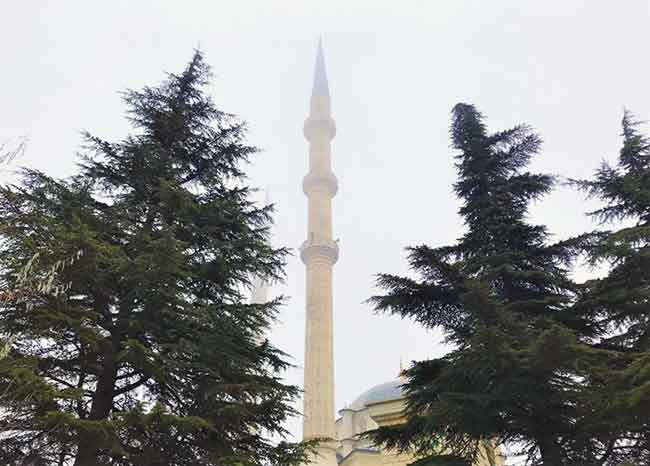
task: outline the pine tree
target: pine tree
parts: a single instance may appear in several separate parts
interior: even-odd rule
[[[487,453],[494,446],[508,445],[516,447],[529,463],[558,466],[606,464],[603,436],[592,424],[587,435],[577,435],[586,424],[593,400],[583,387],[601,382],[593,376],[606,365],[607,354],[582,342],[594,333],[588,322],[571,308],[579,290],[567,274],[583,238],[550,245],[546,226],[530,224],[527,219],[528,205],[553,189],[554,177],[525,171],[530,159],[540,151],[541,139],[530,127],[523,125],[492,134],[488,133],[482,114],[469,104],[458,104],[452,111],[451,139],[457,154],[458,179],[454,190],[463,202],[460,212],[468,229],[455,245],[434,248],[424,245],[409,248],[409,261],[413,277],[379,275],[378,284],[386,294],[370,298],[376,309],[409,318],[428,328],[441,328],[454,349],[442,358],[415,362],[406,373],[407,421],[401,426],[376,430],[373,439],[395,449],[415,451],[423,465],[470,465],[482,456],[494,461]]]
[[[630,225],[613,232],[595,232],[596,241],[587,249],[592,264],[609,263],[612,267],[606,279],[589,282],[589,305],[598,313],[595,317],[608,346],[619,349],[650,351],[650,140],[639,133],[637,129],[640,124],[630,112],[626,111],[622,120],[623,134],[623,144],[616,167],[604,162],[596,172],[593,180],[575,181],[577,185],[591,196],[604,201],[607,205],[589,214],[604,224],[627,220]]]
[[[198,51],[181,75],[170,74],[161,85],[123,93],[134,132],[119,143],[86,134],[87,153],[76,176],[61,181],[34,170],[24,170],[21,184],[0,188],[0,267],[4,298],[0,310],[0,336],[12,342],[7,356],[0,361],[0,463],[10,465],[55,465],[184,466],[244,464],[292,465],[304,459],[304,445],[270,440],[286,434],[283,421],[295,414],[290,405],[299,393],[297,387],[283,384],[278,373],[287,366],[286,355],[263,338],[282,300],[250,305],[245,298],[253,276],[281,279],[287,250],[271,248],[268,239],[272,208],[255,206],[242,167],[257,150],[245,143],[245,124],[218,109],[204,90],[211,72]]]
[[[583,191],[605,203],[603,207],[589,214],[603,224],[624,223],[617,231],[594,231],[585,249],[592,265],[610,265],[609,271],[604,278],[591,280],[585,284],[576,309],[589,317],[597,331],[595,344],[617,354],[603,376],[608,382],[608,389],[600,396],[609,400],[599,412],[601,422],[621,425],[623,440],[613,445],[612,450],[631,464],[650,464],[650,139],[637,130],[641,124],[629,111],[625,111],[622,121],[623,144],[615,167],[604,161],[591,180],[573,181]]]

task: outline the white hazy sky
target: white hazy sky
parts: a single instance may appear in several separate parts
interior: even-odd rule
[[[373,292],[373,274],[380,272],[406,273],[403,247],[424,242],[433,245],[449,244],[462,234],[462,225],[456,213],[459,205],[450,188],[455,176],[448,137],[449,111],[459,101],[476,104],[487,116],[489,127],[496,130],[524,121],[539,129],[545,141],[543,153],[533,164],[533,169],[574,177],[587,177],[603,158],[613,160],[619,148],[619,124],[624,105],[644,119],[650,119],[650,17],[648,0],[502,0],[488,1],[270,0],[159,1],[21,0],[0,5],[0,141],[29,135],[28,152],[14,164],[32,166],[58,177],[73,174],[82,128],[109,140],[122,138],[128,129],[118,91],[160,82],[164,71],[179,72],[199,45],[216,74],[211,91],[219,107],[250,122],[250,142],[265,150],[249,168],[252,185],[269,188],[277,209],[276,244],[297,248],[306,236],[306,202],[300,183],[307,170],[307,147],[301,127],[307,113],[317,35],[323,34],[337,136],[333,145],[333,166],[341,187],[334,204],[334,235],[340,239],[341,258],[335,269],[335,297],[336,405],[341,409],[366,388],[396,377],[401,356],[407,361],[444,353],[441,338],[400,319],[374,315],[365,301]],[[294,358],[298,367],[287,375],[290,382],[301,384],[304,328],[304,271],[297,254],[289,261],[287,284],[273,290],[291,297],[271,338]],[[533,208],[533,220],[548,224],[559,239],[592,227],[583,214],[586,208],[581,196],[563,187]],[[299,434],[298,420],[290,428]]]

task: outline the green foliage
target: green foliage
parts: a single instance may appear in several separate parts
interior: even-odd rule
[[[453,109],[451,133],[453,147],[457,150],[458,180],[454,189],[463,202],[460,212],[468,229],[457,244],[434,248],[424,245],[409,248],[409,261],[414,277],[379,275],[378,284],[387,293],[370,299],[377,310],[410,318],[428,328],[440,327],[455,349],[442,358],[415,362],[407,372],[408,421],[402,426],[375,431],[374,438],[385,445],[403,450],[414,449],[423,461],[462,458],[467,464],[474,463],[491,445],[514,445],[530,464],[575,465],[617,464],[609,449],[612,438],[618,439],[619,429],[593,420],[593,414],[608,404],[595,396],[606,394],[611,353],[586,343],[597,334],[589,319],[572,307],[582,289],[569,279],[569,268],[577,254],[594,239],[588,236],[550,245],[546,227],[527,222],[528,205],[550,191],[555,180],[550,176],[526,171],[527,164],[540,150],[541,138],[525,124],[498,133],[488,133],[482,115],[471,105],[459,104]],[[441,447],[431,451],[431,439],[435,439]]]
[[[615,166],[604,162],[591,180],[573,181],[577,186],[604,203],[603,207],[589,214],[602,223],[617,224],[618,230],[593,232],[585,250],[592,264],[608,264],[610,268],[607,276],[586,282],[576,307],[579,312],[589,317],[596,332],[593,339],[596,346],[618,354],[603,376],[608,382],[602,396],[605,408],[601,411],[602,422],[619,425],[624,432],[625,442],[615,444],[614,451],[624,451],[623,459],[640,464],[650,463],[650,139],[639,132],[640,124],[629,111],[625,111],[622,121],[623,144]]]
[[[286,250],[271,248],[268,239],[272,208],[254,205],[241,167],[257,149],[244,144],[245,125],[217,108],[203,90],[211,74],[198,51],[181,75],[170,74],[162,85],[124,93],[134,131],[121,142],[108,142],[87,133],[86,154],[79,174],[68,180],[55,180],[38,171],[24,170],[21,185],[0,188],[0,271],[4,297],[0,310],[0,337],[12,338],[10,351],[0,362],[0,464],[153,466],[161,465],[296,464],[304,458],[305,445],[270,441],[286,434],[282,424],[294,413],[290,405],[299,392],[297,387],[283,384],[278,372],[287,367],[286,356],[263,337],[275,317],[281,300],[247,305],[246,294],[253,276],[281,279]]]
[[[612,266],[607,278],[587,283],[582,307],[592,313],[592,318],[599,324],[600,334],[607,346],[650,352],[650,140],[638,132],[640,122],[636,121],[631,113],[626,111],[622,120],[623,132],[623,144],[615,167],[604,162],[596,172],[593,179],[573,182],[593,197],[602,200],[605,206],[589,214],[605,224],[623,220],[628,224],[615,231],[593,233],[597,240],[586,249],[593,264],[605,262]]]

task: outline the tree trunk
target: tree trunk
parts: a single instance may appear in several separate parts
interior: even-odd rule
[[[546,438],[542,438],[539,444],[540,452],[542,459],[543,466],[564,466],[562,451],[556,443],[553,438],[548,437]]]
[[[113,349],[113,344],[104,356],[105,358],[103,368],[97,382],[96,390],[94,394],[90,413],[87,420],[100,420],[108,418],[112,408],[117,370]],[[97,454],[99,450],[102,434],[88,433],[80,433],[77,455],[75,459],[74,466],[98,466],[97,458]]]

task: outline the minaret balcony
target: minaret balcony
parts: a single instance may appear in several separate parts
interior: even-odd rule
[[[319,192],[324,192],[328,193],[330,197],[334,197],[338,191],[338,181],[336,177],[333,173],[319,174],[311,172],[303,178],[303,191],[307,196]]]
[[[313,233],[311,233],[306,241],[304,241],[300,248],[300,257],[304,264],[308,264],[314,260],[321,260],[333,265],[337,262],[339,255],[339,249],[338,244],[336,241],[318,236]]]
[[[336,135],[336,126],[334,121],[330,116],[322,118],[310,116],[305,121],[303,129],[304,134],[307,140],[311,142],[319,139],[317,138],[323,138],[327,141],[331,141]]]

